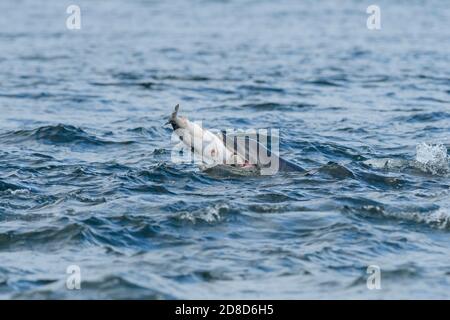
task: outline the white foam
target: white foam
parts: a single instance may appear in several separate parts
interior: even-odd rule
[[[376,169],[401,169],[405,167],[408,163],[406,160],[398,159],[382,158],[378,158],[380,159],[370,159],[363,162],[363,163]]]
[[[424,223],[428,225],[436,227],[440,229],[448,229],[450,226],[450,212],[444,208],[440,208],[437,210],[426,214],[422,213],[412,213],[410,217],[413,220],[420,223]]]
[[[220,212],[229,208],[226,204],[221,204],[223,205],[218,205],[206,207],[205,209],[200,212],[196,212],[192,213],[190,212],[184,213],[180,215],[180,219],[189,221],[193,223],[197,223],[197,220],[202,220],[208,223],[211,223],[216,222],[221,220],[221,217]]]
[[[415,211],[399,211],[383,212],[383,216],[389,218],[393,218],[405,221],[408,221],[416,223],[423,224],[439,229],[450,229],[450,212],[448,208],[441,207],[436,210],[427,212]]]
[[[14,196],[21,195],[28,195],[30,194],[30,190],[28,189],[8,189],[4,191]]]
[[[447,148],[442,144],[432,144],[422,143],[416,146],[416,161],[419,168],[432,173],[436,174],[449,171]]]
[[[446,146],[442,144],[432,144],[422,143],[416,146],[416,157],[414,161],[399,159],[384,158],[376,159],[370,159],[363,162],[365,164],[377,169],[384,169],[401,170],[410,167],[412,167],[428,173],[439,175],[450,172],[449,159]]]

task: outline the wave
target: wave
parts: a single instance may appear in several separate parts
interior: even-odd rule
[[[434,211],[424,212],[415,211],[411,212],[390,212],[384,215],[389,217],[396,218],[403,220],[405,220],[427,225],[435,228],[449,230],[450,228],[450,211],[444,208],[440,208]]]
[[[388,158],[371,159],[363,161],[363,164],[376,169],[382,169],[404,171],[410,169],[417,170],[420,172],[444,176],[448,174],[450,170],[447,147],[442,144],[432,144],[422,143],[416,146],[416,156],[415,160]]]
[[[25,231],[23,230],[8,231],[0,233],[0,249],[11,249],[14,247],[36,247],[36,249],[41,246],[44,247],[58,247],[61,245],[67,244],[74,241],[83,241],[87,236],[86,232],[89,232],[89,228],[85,225],[76,223],[72,223],[64,226],[53,226],[29,229]]]
[[[107,274],[82,281],[82,290],[76,291],[67,290],[60,292],[58,289],[65,287],[65,283],[59,279],[47,279],[31,281],[26,281],[20,284],[22,286],[27,285],[29,290],[21,292],[13,296],[13,299],[74,299],[80,291],[83,293],[81,297],[89,299],[97,299],[101,298],[110,299],[148,299],[152,300],[163,299],[175,299],[176,296],[149,287],[143,284],[142,280],[138,282],[131,277],[123,275],[121,276],[113,274]],[[10,288],[17,284],[12,281]],[[152,275],[152,278],[158,279],[158,277]]]
[[[196,75],[182,75],[166,74],[164,75],[160,74],[137,72],[118,72],[111,75],[113,78],[121,80],[129,80],[136,81],[150,78],[154,80],[161,81],[196,81],[194,82],[210,81],[215,80],[206,76]]]
[[[139,126],[141,127],[138,127],[127,129],[127,132],[138,134],[145,137],[153,137],[162,136],[163,133],[161,129],[154,126],[150,127],[145,127]]]
[[[322,87],[340,87],[342,86],[340,83],[326,79],[319,79],[315,80],[312,80],[305,83],[308,84],[309,84]]]
[[[434,206],[426,208],[395,208],[387,206],[377,202],[366,199],[346,199],[347,204],[343,208],[343,213],[351,213],[357,216],[369,218],[386,219],[392,219],[405,222],[423,225],[433,228],[445,230],[450,230],[450,210],[447,208]]]
[[[412,123],[433,122],[439,121],[441,120],[450,119],[450,113],[446,112],[431,112],[427,113],[423,113],[406,116],[403,116],[394,118],[395,121],[398,121]]]
[[[211,224],[219,222],[223,220],[226,216],[232,212],[231,208],[226,204],[215,204],[217,205],[209,206],[193,211],[189,212],[185,211],[175,214],[177,215],[173,218],[178,221],[187,222],[194,224],[203,223]]]
[[[284,93],[285,91],[284,89],[280,88],[267,86],[247,85],[242,85],[237,88],[239,91],[242,90],[254,93],[256,94],[261,93]]]
[[[47,144],[82,144],[98,146],[112,144],[129,144],[133,142],[129,141],[117,142],[99,138],[92,134],[89,134],[80,128],[70,125],[59,124],[55,125],[43,126],[35,129],[27,130],[21,130],[9,132],[0,135],[0,139],[6,142],[17,143],[29,141],[38,141]]]
[[[149,81],[131,82],[127,81],[123,82],[124,81],[120,82],[91,82],[90,84],[94,86],[111,86],[126,87],[133,86],[140,87],[144,89],[155,89],[156,86],[161,86],[161,84]]]
[[[7,191],[14,192],[12,193],[19,192],[20,190],[24,190],[23,191],[26,192],[25,190],[29,190],[28,189],[18,184],[14,184],[2,181],[1,179],[0,182],[0,192]]]
[[[245,104],[240,107],[244,108],[248,108],[253,109],[260,111],[264,111],[289,110],[303,109],[316,107],[315,106],[314,104],[304,104],[300,103],[290,104],[285,104],[270,102],[263,102],[261,103],[257,103]]]

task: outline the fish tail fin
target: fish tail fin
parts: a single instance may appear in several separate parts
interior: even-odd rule
[[[176,117],[178,113],[179,108],[179,104],[178,103],[175,107],[174,111],[171,116],[171,119],[177,118]]]
[[[174,123],[178,113],[179,108],[179,104],[177,104],[174,109],[174,111],[171,115],[169,119],[165,124],[165,125]]]

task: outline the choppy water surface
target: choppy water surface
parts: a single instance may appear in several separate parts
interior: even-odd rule
[[[447,158],[450,145],[450,8],[447,1],[379,1],[383,29],[371,32],[366,27],[368,1],[299,1],[17,1],[0,1],[0,182],[0,298],[450,298],[450,183]],[[319,169],[315,175],[281,174],[272,177],[220,175],[200,171],[195,165],[171,163],[171,131],[163,125],[176,103],[181,103],[182,113],[210,128],[279,128],[281,135],[281,155],[307,169]],[[81,6],[82,30],[72,31],[65,29],[66,7],[74,2]],[[66,290],[66,267],[78,264],[82,273],[82,290]],[[382,272],[382,289],[371,291],[366,288],[367,265],[378,265]]]

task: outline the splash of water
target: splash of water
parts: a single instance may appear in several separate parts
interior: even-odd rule
[[[402,170],[409,168],[413,168],[428,173],[439,175],[450,173],[449,159],[446,146],[442,144],[432,144],[422,143],[416,146],[416,156],[414,161],[409,160],[390,158],[370,159],[363,162],[365,164],[373,168],[379,169]]]
[[[425,171],[435,174],[446,173],[449,171],[447,148],[442,144],[432,144],[422,143],[416,146],[416,160],[418,167]]]

